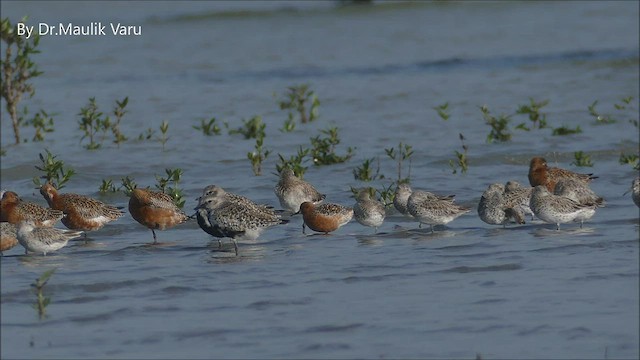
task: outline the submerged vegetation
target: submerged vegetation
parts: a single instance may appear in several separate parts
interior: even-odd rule
[[[46,311],[47,307],[50,303],[50,297],[44,296],[44,288],[53,274],[55,272],[56,268],[46,271],[37,279],[31,285],[34,289],[36,296],[36,302],[33,307],[37,310],[40,321],[46,317]]]
[[[51,183],[55,188],[59,190],[63,188],[65,183],[69,181],[74,174],[75,176],[75,171],[71,168],[65,168],[63,160],[56,160],[57,156],[52,154],[48,149],[45,149],[45,156],[41,153],[38,155],[41,162],[40,166],[35,166],[36,169],[44,173],[41,177],[33,177],[33,184],[40,188],[44,183],[40,179],[44,179],[46,183]]]

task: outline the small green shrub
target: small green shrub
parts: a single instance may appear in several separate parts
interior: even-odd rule
[[[589,114],[593,117],[594,117],[596,124],[609,124],[614,123],[617,121],[615,119],[608,115],[603,115],[599,113],[596,109],[596,106],[599,100],[595,100],[588,108]]]
[[[45,148],[46,156],[41,153],[39,154],[39,158],[42,164],[41,166],[34,166],[38,170],[44,172],[44,175],[40,177],[33,177],[33,184],[40,188],[43,184],[39,179],[43,179],[47,182],[51,183],[55,188],[59,190],[63,188],[65,183],[69,181],[74,174],[75,176],[75,171],[71,168],[66,169],[62,160],[56,160],[57,156],[52,154],[48,149]]]
[[[509,130],[509,124],[511,115],[501,115],[497,117],[493,116],[486,105],[482,105],[484,106],[479,107],[481,111],[486,124],[487,124],[491,127],[491,131],[487,136],[486,140],[488,143],[499,142],[505,142],[510,141],[512,136]]]
[[[335,153],[335,146],[340,143],[339,135],[337,126],[325,130],[321,130],[322,134],[326,135],[324,138],[319,135],[310,139],[312,147],[311,150],[311,154],[314,165],[318,166],[342,163],[350,159],[354,155],[353,148],[348,147],[346,154],[341,156]]]
[[[287,131],[292,131],[295,126],[291,124],[295,122],[295,113],[297,112],[299,123],[305,123],[313,121],[318,118],[318,110],[320,102],[315,93],[309,89],[309,84],[301,84],[303,85],[292,86],[287,88],[287,92],[283,95],[283,99],[277,102],[281,110],[288,110],[288,120],[283,129],[291,129]],[[307,112],[307,108],[310,102],[310,108]]]
[[[576,151],[578,152],[574,152],[574,160],[572,164],[579,167],[593,167],[593,163],[591,162],[590,155],[587,154],[582,151]]]
[[[529,98],[529,105],[519,105],[518,109],[516,110],[516,114],[523,114],[528,115],[529,120],[532,124],[533,129],[537,128],[540,129],[547,127],[546,117],[546,113],[540,113],[540,109],[547,105],[549,102],[549,100],[544,100],[537,103],[533,98]],[[515,128],[527,131],[531,130],[529,129],[525,123],[521,123]]]
[[[183,174],[182,169],[179,168],[175,169],[165,169],[167,177],[163,177],[156,175],[157,185],[156,183],[156,188],[165,193],[169,195],[173,198],[174,202],[179,208],[183,207],[186,201],[184,197],[182,189],[179,188],[179,183]],[[173,185],[169,184],[173,183]]]
[[[552,134],[554,136],[562,136],[574,134],[582,133],[582,129],[578,126],[574,129],[569,128],[565,126],[560,126],[562,127],[554,128]]]
[[[411,175],[411,164],[412,160],[411,158],[414,152],[411,146],[400,141],[397,152],[395,148],[385,148],[385,152],[388,157],[397,162],[397,182],[409,182]],[[402,176],[402,169],[404,161],[408,161],[408,174],[404,179]]]
[[[219,135],[221,134],[221,130],[220,128],[216,123],[216,119],[217,118],[213,117],[212,118],[208,120],[202,119],[201,122],[200,126],[192,126],[194,129],[199,130],[206,136]]]
[[[437,111],[438,115],[442,120],[447,121],[450,117],[450,115],[448,111],[449,104],[450,103],[446,102],[445,103],[435,107],[432,108]]]
[[[371,158],[364,160],[361,166],[356,167],[353,171],[354,179],[359,181],[370,182],[375,180],[384,178],[384,176],[380,174],[380,162],[379,158]],[[376,167],[374,171],[373,164],[376,160]]]
[[[309,155],[310,149],[307,148],[303,149],[301,145],[298,149],[297,154],[291,156],[287,160],[280,152],[278,155],[279,159],[276,165],[276,169],[278,174],[285,168],[290,168],[294,173],[298,177],[303,178],[304,174],[309,167],[303,166],[304,159]]]
[[[459,133],[459,138],[462,144],[463,153],[455,150],[455,154],[457,158],[457,162],[454,162],[454,160],[449,160],[449,164],[452,169],[452,174],[456,174],[459,168],[462,174],[466,173],[468,167],[467,160],[467,156],[468,148],[464,142],[465,139],[462,133]]]
[[[264,133],[266,125],[262,122],[261,116],[254,116],[248,120],[242,119],[243,125],[244,126],[229,130],[229,135],[238,134],[243,135],[245,139],[257,138],[259,136]]]
[[[31,285],[34,289],[36,296],[36,302],[33,307],[37,310],[40,321],[46,317],[46,309],[50,302],[50,297],[44,296],[43,291],[45,286],[56,269],[55,268],[50,270],[46,271],[33,283]]]

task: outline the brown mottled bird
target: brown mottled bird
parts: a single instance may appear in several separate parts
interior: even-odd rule
[[[31,220],[34,221],[35,225],[41,227],[52,227],[58,221],[63,218],[64,214],[62,211],[41,206],[35,203],[24,201],[14,192],[10,191],[5,191],[0,200],[0,221],[4,221],[13,224],[17,224],[23,221]]]
[[[10,249],[16,246],[18,243],[16,232],[17,233],[16,225],[6,222],[0,222],[0,256],[2,252]]]
[[[91,231],[97,230],[101,228],[106,224],[123,216],[123,212],[114,206],[108,205],[98,200],[82,195],[70,193],[60,194],[52,184],[46,183],[41,187],[40,192],[47,201],[51,208],[64,212],[65,216],[61,221],[68,228],[72,230]]]
[[[354,213],[353,209],[337,204],[330,203],[316,204],[306,201],[301,204],[300,211],[302,213],[304,222],[303,225],[303,234],[305,229],[305,225],[317,232],[322,232],[326,234],[333,231],[346,224],[352,219]]]
[[[585,183],[588,183],[592,180],[598,178],[592,174],[582,174],[559,168],[553,167],[548,167],[546,160],[541,157],[535,157],[531,159],[528,176],[531,186],[534,187],[540,185],[545,185],[551,194],[554,192],[556,183],[561,179],[566,178],[570,178],[579,180]]]
[[[162,230],[170,228],[187,221],[188,216],[177,207],[170,196],[164,193],[153,191],[146,189],[137,189],[133,190],[130,196],[129,207],[129,212],[136,221],[152,230],[154,242],[152,243],[157,244],[155,229]]]

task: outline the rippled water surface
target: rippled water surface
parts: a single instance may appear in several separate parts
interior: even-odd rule
[[[372,183],[376,187],[389,186],[397,167],[384,153],[401,142],[412,145],[411,178],[413,187],[456,196],[457,202],[473,207],[473,211],[432,233],[391,210],[378,234],[354,221],[330,235],[301,235],[301,217],[265,232],[256,243],[240,242],[240,256],[234,256],[229,241],[221,248],[193,222],[157,234],[162,245],[150,247],[151,233],[128,215],[49,256],[24,256],[20,246],[6,252],[1,261],[1,357],[11,358],[475,358],[639,358],[638,209],[625,192],[638,172],[618,162],[620,153],[638,154],[638,128],[629,121],[638,120],[639,65],[638,2],[441,2],[393,3],[343,7],[331,2],[2,2],[2,16],[16,20],[28,14],[30,23],[64,23],[117,22],[142,26],[142,36],[44,36],[36,60],[44,74],[35,80],[36,95],[22,104],[55,113],[55,132],[45,135],[45,141],[12,145],[13,134],[3,101],[1,187],[18,192],[23,198],[45,204],[32,183],[39,154],[48,149],[77,172],[64,190],[90,195],[122,207],[129,201],[122,193],[102,195],[97,192],[102,179],[133,178],[141,186],[152,186],[167,167],[184,170],[181,185],[190,210],[204,186],[214,183],[263,203],[279,205],[273,191],[278,153],[288,158],[321,130],[337,125],[342,142],[335,149],[340,155],[352,146],[356,155],[344,164],[316,167],[309,163],[305,178],[327,195],[327,201],[353,205],[350,188],[365,185],[353,178],[353,170],[366,159],[379,158],[383,179]],[[608,202],[583,228],[569,223],[558,230],[537,220],[504,228],[483,224],[474,208],[487,185],[514,179],[526,185],[529,158],[542,155],[555,165],[600,176],[591,187]],[[126,95],[131,101],[121,127],[130,140],[117,147],[108,138],[101,150],[87,151],[78,128],[79,110],[93,96],[105,112]],[[191,127],[212,116],[234,128],[256,114],[267,124],[265,147],[272,151],[263,165],[263,176],[254,176],[246,156],[255,143],[238,135],[205,136]],[[512,142],[487,144],[488,128],[478,107],[486,104],[494,115],[511,114],[530,99],[550,101],[543,109],[550,128],[526,132],[514,128],[528,117],[514,114],[511,121]],[[307,82],[320,98],[320,118],[289,133],[279,131],[287,115],[276,103],[288,86]],[[57,269],[44,290],[51,299],[46,320],[37,320],[31,282],[51,267]],[[463,132],[468,150],[469,172],[453,174],[449,163],[462,148],[457,135]],[[135,140],[147,128],[157,129],[163,120],[170,122],[165,152],[156,140]],[[614,124],[598,125],[587,109],[597,99],[596,110],[617,120]],[[570,164],[576,151],[587,153],[595,166],[583,169]],[[581,127],[582,134],[552,137],[552,127]],[[432,108],[448,102],[450,119],[444,122]],[[622,110],[613,106],[629,95],[634,100]],[[34,130],[23,127],[23,137],[30,139]]]

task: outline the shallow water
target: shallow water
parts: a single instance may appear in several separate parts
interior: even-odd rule
[[[203,187],[214,183],[263,203],[278,204],[273,191],[277,153],[290,157],[322,129],[338,125],[342,142],[336,149],[341,154],[351,145],[356,155],[344,164],[309,168],[305,176],[334,203],[353,204],[349,186],[363,186],[351,174],[365,159],[380,157],[380,172],[393,180],[397,168],[384,152],[401,141],[414,147],[410,173],[414,187],[451,195],[474,210],[433,234],[391,211],[377,235],[353,221],[329,236],[301,234],[301,218],[269,230],[255,243],[240,243],[240,256],[235,257],[228,240],[222,249],[193,222],[157,234],[163,246],[148,246],[152,235],[128,215],[90,235],[89,243],[75,242],[49,256],[23,256],[20,246],[6,252],[1,261],[1,358],[381,358],[546,358],[639,358],[638,209],[625,192],[638,172],[618,163],[619,154],[638,152],[638,129],[628,122],[638,118],[638,2],[476,2],[398,3],[342,8],[332,3],[253,2],[245,3],[191,2],[40,3],[2,1],[2,14],[15,20],[28,13],[32,22],[121,22],[144,26],[141,37],[43,37],[37,62],[45,73],[35,80],[36,96],[24,104],[56,113],[55,131],[45,141],[11,145],[14,137],[2,103],[1,186],[44,205],[32,183],[39,155],[46,147],[78,172],[63,190],[86,194],[123,207],[129,201],[122,193],[99,195],[101,179],[131,177],[141,186],[152,186],[166,168],[182,168],[187,210],[192,208]],[[591,187],[608,202],[584,227],[566,223],[559,231],[538,221],[503,229],[481,222],[474,208],[487,185],[512,179],[526,184],[529,158],[543,156],[558,166],[599,175]],[[132,140],[91,152],[82,147],[77,112],[94,95],[103,111],[109,111],[116,99],[131,98],[121,129]],[[513,116],[511,143],[486,144],[488,130],[477,107],[486,104],[494,114],[511,114],[530,99],[551,101],[544,109],[550,126],[582,127],[582,134],[552,137],[550,128],[525,132],[513,128],[527,116]],[[246,154],[255,144],[236,135],[204,136],[191,127],[214,115],[234,128],[255,114],[267,123],[265,145],[272,152],[263,165],[264,176],[254,177]],[[319,119],[290,133],[279,132],[287,114],[279,109],[274,96],[299,83],[309,83],[321,100]],[[45,321],[38,320],[29,283],[50,268],[57,268],[45,290],[52,300]],[[165,152],[158,141],[136,141],[137,135],[165,119],[170,125]],[[461,149],[460,132],[469,148],[467,174],[452,174],[449,163]],[[597,126],[586,108],[596,100],[598,110],[619,120],[613,124]],[[588,152],[595,166],[581,169],[571,165],[574,151]],[[448,101],[451,117],[443,122],[432,108]],[[633,105],[618,111],[612,105],[631,95]],[[377,188],[390,183],[387,179],[373,183]],[[23,137],[34,135],[25,127]]]

